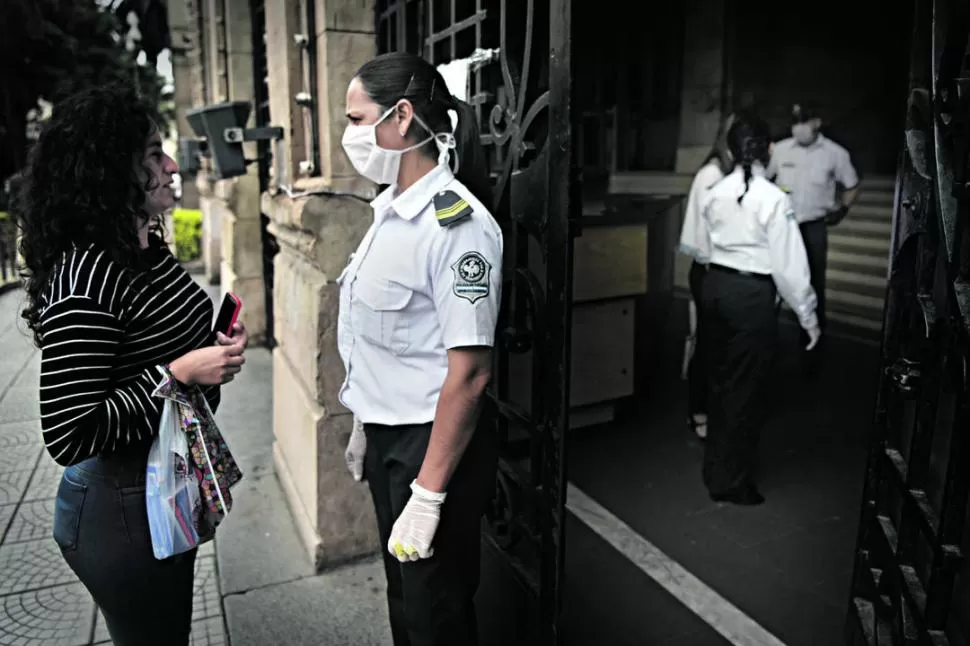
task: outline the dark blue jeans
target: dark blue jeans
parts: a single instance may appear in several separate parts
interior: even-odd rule
[[[88,590],[104,615],[107,627],[116,646],[184,646],[188,644],[191,625],[195,550],[159,562],[153,555],[145,501],[145,449],[128,456],[118,455],[92,458],[65,469],[57,494],[53,527],[53,537],[68,564]]]

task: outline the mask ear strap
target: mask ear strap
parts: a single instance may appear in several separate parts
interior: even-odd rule
[[[448,165],[451,151],[456,149],[456,141],[453,133],[436,133],[434,139],[439,151],[438,165]],[[452,168],[452,173],[458,173],[459,161],[456,153],[455,158],[454,168]]]

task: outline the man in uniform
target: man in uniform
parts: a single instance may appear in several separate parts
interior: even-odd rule
[[[774,144],[767,174],[779,187],[790,195],[807,253],[811,276],[811,282],[818,299],[817,313],[820,327],[825,330],[825,280],[827,253],[827,227],[839,224],[858,195],[859,179],[847,150],[821,133],[821,120],[815,112],[803,104],[794,104],[792,111],[792,136]],[[811,351],[803,351],[803,367],[809,376],[818,376],[820,348]],[[808,338],[803,330],[801,345],[803,349],[808,345]]]

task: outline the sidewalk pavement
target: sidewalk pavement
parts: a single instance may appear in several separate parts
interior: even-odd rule
[[[272,464],[272,374],[270,353],[262,348],[250,347],[245,368],[236,380],[225,387],[217,420],[245,476],[234,489],[234,509],[218,531],[216,541],[201,548],[197,562],[191,645],[272,646],[283,644],[299,646],[376,646],[390,643],[381,564],[378,556],[317,575],[298,537]],[[14,291],[0,295],[0,646],[85,646],[111,643],[93,601],[64,562],[50,536],[54,500],[61,470],[44,450],[39,427],[38,387],[41,354],[33,347],[19,316],[24,292]],[[211,296],[218,296],[218,288],[207,288]]]

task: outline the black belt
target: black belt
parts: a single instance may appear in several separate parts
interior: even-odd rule
[[[763,274],[746,271],[713,263],[709,265],[709,271],[714,271],[758,279],[760,280],[771,281],[773,280],[770,274]]]

